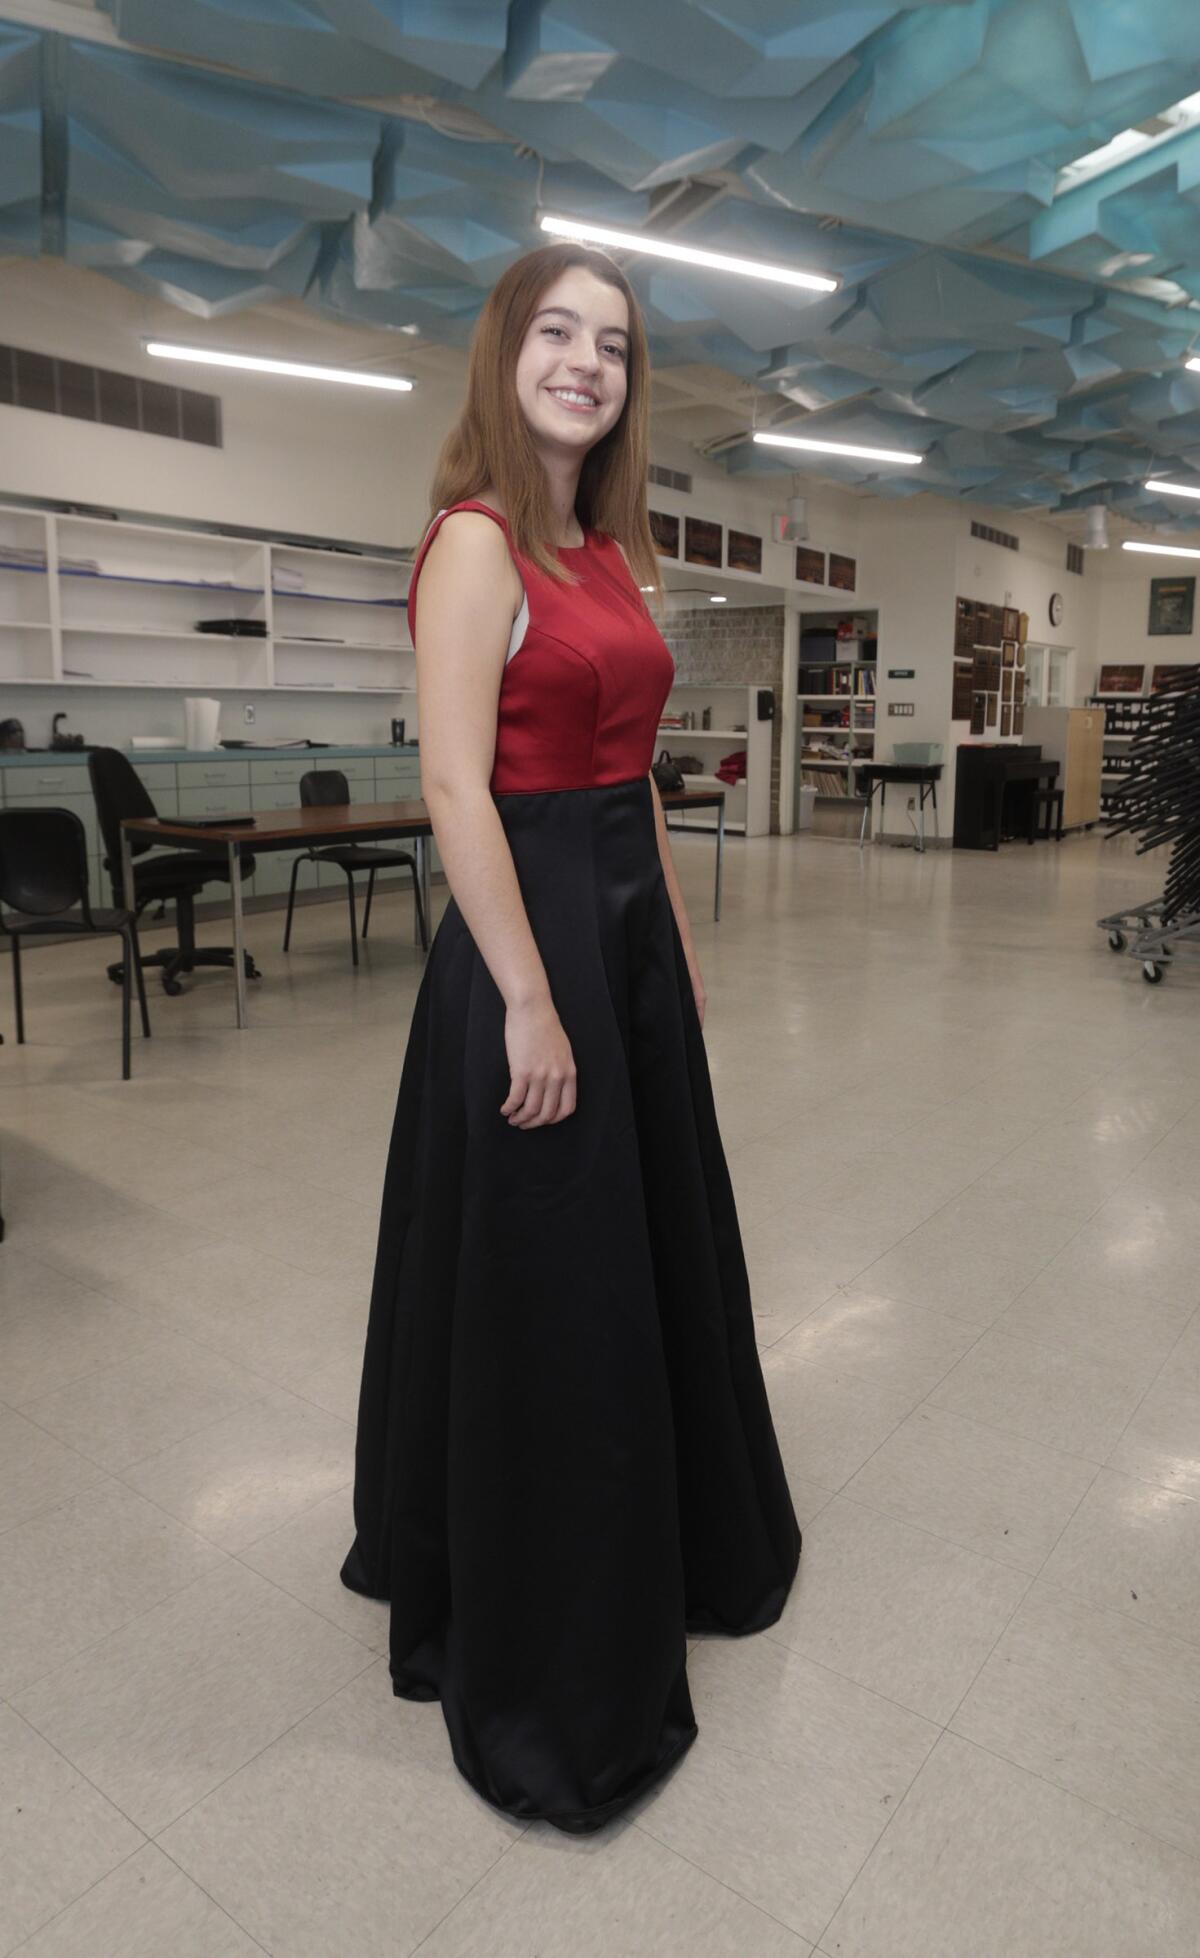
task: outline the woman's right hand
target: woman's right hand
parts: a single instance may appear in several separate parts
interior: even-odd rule
[[[505,1041],[511,1084],[509,1094],[500,1111],[512,1127],[527,1129],[559,1122],[574,1112],[576,1105],[576,1071],[570,1043],[548,993],[525,1005],[506,1008]]]

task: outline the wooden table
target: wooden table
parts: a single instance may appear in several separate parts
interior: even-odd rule
[[[428,932],[433,937],[428,843],[434,833],[425,803],[418,798],[390,803],[350,804],[257,812],[253,824],[215,823],[204,828],[163,819],[135,818],[122,822],[122,873],[125,904],[132,909],[135,903],[134,868],[129,839],[133,833],[170,847],[192,849],[211,856],[224,849],[231,883],[236,1027],[246,1026],[246,984],[241,862],[243,850],[257,856],[271,851],[316,848],[351,841],[358,843],[405,838],[414,840]],[[714,918],[720,918],[724,840],[724,791],[689,791],[662,793],[663,808],[715,807],[718,813]],[[414,936],[419,940],[414,907]]]

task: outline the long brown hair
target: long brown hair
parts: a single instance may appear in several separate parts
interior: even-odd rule
[[[513,547],[550,576],[570,584],[578,581],[547,544],[556,527],[547,477],[517,397],[515,375],[518,358],[543,293],[568,269],[581,266],[625,296],[629,322],[626,401],[616,423],[587,454],[580,474],[575,507],[581,526],[602,530],[625,547],[636,582],[651,586],[661,603],[663,587],[646,505],[650,368],[647,338],[637,299],[623,271],[604,250],[566,239],[531,251],[510,265],[489,293],[469,344],[466,406],[442,445],[431,489],[430,514],[478,495],[490,483],[498,490]]]

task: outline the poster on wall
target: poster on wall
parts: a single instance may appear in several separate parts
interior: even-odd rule
[[[757,573],[762,573],[762,540],[760,536],[731,529],[727,532],[727,568]]]
[[[799,582],[822,585],[826,582],[825,552],[806,546],[797,546],[795,554],[795,578]]]
[[[831,552],[829,556],[829,587],[841,590],[854,591],[856,587],[856,560],[850,557]]]
[[[1195,577],[1170,577],[1151,579],[1148,630],[1150,636],[1189,635],[1193,628]]]
[[[1014,703],[1012,722],[1012,731],[1015,736],[1022,736],[1024,727],[1024,715],[1025,711],[1023,703]]]
[[[1014,671],[1006,669],[1003,673],[1003,698],[1010,701],[1013,697],[1014,687]]]
[[[680,532],[680,520],[678,515],[658,511],[651,509],[649,513],[650,526],[658,554],[678,559],[679,554]]]
[[[1000,734],[1002,738],[1008,738],[1012,732],[1012,723],[1013,709],[1011,703],[1005,703],[1002,708]]]
[[[719,522],[689,516],[685,518],[684,539],[684,557],[686,562],[712,568],[720,568],[722,563],[722,527]]]
[[[1002,634],[1005,639],[1016,640],[1020,633],[1020,615],[1016,608],[1004,607],[1002,613]]]
[[[972,704],[970,725],[971,735],[981,735],[985,732],[988,695],[981,691],[977,691],[972,694]]]
[[[1178,676],[1188,670],[1185,666],[1175,663],[1155,665],[1152,671],[1150,692],[1154,694],[1171,691],[1177,683]]]
[[[987,696],[986,725],[990,727],[995,727],[997,719],[997,708],[998,704],[997,695],[990,692]]]
[[[1016,663],[1017,645],[1015,638],[1006,638],[1002,643],[1002,656],[1004,668],[1014,667]]]
[[[1107,664],[1100,667],[1098,692],[1102,694],[1118,694],[1139,695],[1144,691],[1145,667],[1139,664]]]

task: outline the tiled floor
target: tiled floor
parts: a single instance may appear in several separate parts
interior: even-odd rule
[[[285,960],[276,916],[249,921],[264,983],[251,989],[252,1028],[234,1032],[228,978],[208,972],[179,1000],[151,992],[155,1036],[120,1083],[116,997],[94,949],[71,947],[28,957],[30,1046],[0,1051],[6,1241],[0,1252],[0,1950],[36,1958],[407,1958],[809,1958],[1195,1958],[1200,1883],[1200,967],[1153,988],[1107,950],[1094,918],[1153,889],[1158,872],[1121,846],[1080,838],[996,857],[856,849],[811,839],[731,843],[724,924],[709,919],[711,846],[677,843],[710,995],[708,1046],[752,1273],[766,1377],[807,1543],[783,1621],[757,1640],[696,1642],[690,1665],[701,1736],[677,1772],[621,1824],[585,1840],[513,1825],[474,1797],[453,1770],[438,1708],[394,1700],[386,1677],[384,1610],[343,1590],[356,1392],[384,1152],[419,965],[402,901],[382,902],[360,973],[349,970],[340,905],[305,909]]]

